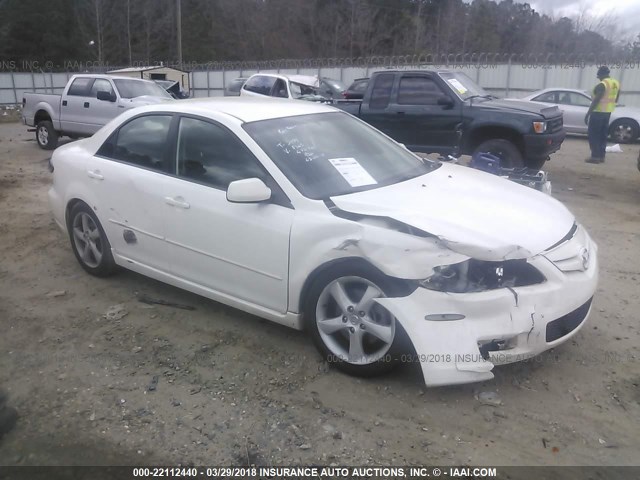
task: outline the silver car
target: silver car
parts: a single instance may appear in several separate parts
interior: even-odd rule
[[[563,111],[564,125],[567,132],[585,134],[587,133],[587,126],[584,120],[592,100],[590,95],[584,91],[575,89],[557,88],[548,88],[531,93],[521,99],[557,105]],[[638,139],[640,135],[640,109],[618,105],[611,115],[609,133],[611,140],[618,143],[630,143]]]

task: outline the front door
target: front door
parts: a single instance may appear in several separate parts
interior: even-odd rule
[[[404,74],[399,79],[396,101],[391,109],[396,115],[397,129],[403,132],[404,144],[411,150],[429,153],[433,152],[446,153],[456,146],[457,140],[457,127],[461,120],[460,109],[456,99],[450,98],[431,75],[421,74]],[[450,105],[439,105],[440,99],[448,99],[453,103]]]
[[[87,118],[88,128],[92,131],[89,133],[94,133],[125,110],[119,106],[111,81],[103,78],[97,78],[94,82],[91,88],[88,101],[90,105]],[[114,101],[102,100],[97,99],[97,95],[100,91],[110,93],[113,97]]]
[[[213,291],[220,295],[242,300],[281,313],[287,312],[288,292],[289,239],[294,213],[293,209],[277,199],[278,187],[259,162],[241,141],[226,128],[212,121],[191,117],[182,117],[178,128],[175,160],[178,174],[171,180],[163,212],[167,222],[166,240],[169,246],[173,272],[182,279]],[[230,182],[247,178],[261,178],[272,190],[274,201],[244,204],[227,202],[226,189]]]

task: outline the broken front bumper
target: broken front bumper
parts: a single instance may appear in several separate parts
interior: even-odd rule
[[[597,287],[597,248],[582,229],[580,233],[581,250],[588,250],[587,260],[578,267],[574,264],[569,265],[566,260],[557,261],[540,254],[528,261],[547,277],[544,283],[524,287],[499,289],[472,293],[448,293],[419,288],[405,298],[383,298],[376,300],[391,311],[404,328],[413,344],[417,355],[415,359],[420,362],[426,385],[433,386],[469,383],[493,378],[493,366],[528,359],[568,340],[583,326],[591,308],[591,300]]]

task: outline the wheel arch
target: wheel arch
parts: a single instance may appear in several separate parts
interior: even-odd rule
[[[391,293],[395,296],[406,296],[413,292],[418,286],[416,281],[402,279],[388,275],[366,259],[362,257],[350,256],[330,260],[316,267],[306,278],[301,289],[297,307],[299,313],[303,314],[305,305],[308,300],[311,289],[317,279],[322,275],[334,269],[348,264],[373,270],[373,271],[387,279],[393,290]]]
[[[71,221],[70,216],[71,211],[75,206],[75,205],[79,203],[83,203],[89,207],[90,208],[91,208],[89,204],[87,202],[80,198],[74,197],[68,201],[65,207],[65,224],[69,229],[70,219]]]
[[[34,117],[34,124],[37,126],[38,123],[44,121],[52,121],[52,118],[50,114],[47,110],[40,108],[36,113]]]
[[[479,126],[470,131],[465,141],[465,152],[469,154],[471,153],[482,143],[489,140],[494,140],[503,139],[512,142],[524,157],[524,139],[521,133],[515,129],[507,126],[483,125],[485,126]]]

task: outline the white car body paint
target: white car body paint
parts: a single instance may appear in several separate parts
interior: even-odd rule
[[[108,235],[115,261],[123,267],[285,325],[302,330],[301,299],[306,280],[319,267],[340,258],[362,258],[390,277],[418,281],[433,275],[434,267],[459,263],[472,258],[480,260],[525,259],[542,273],[547,281],[535,285],[465,293],[446,293],[418,287],[408,296],[377,299],[404,327],[420,359],[425,382],[429,386],[474,382],[493,378],[493,365],[525,359],[566,341],[584,325],[586,317],[568,334],[548,343],[544,334],[549,323],[589,304],[597,285],[597,247],[580,225],[569,239],[575,219],[563,205],[548,196],[512,182],[468,168],[445,164],[428,174],[398,184],[331,198],[338,210],[364,216],[354,220],[333,214],[324,202],[303,196],[242,127],[243,122],[337,111],[319,104],[243,97],[184,101],[127,111],[90,138],[60,147],[53,153],[54,183],[48,194],[56,223],[66,232],[66,210],[70,201],[78,198],[92,207]],[[134,116],[150,112],[186,113],[220,121],[248,147],[292,202],[291,210],[271,204],[233,204],[225,201],[224,193],[174,177],[141,169],[95,156],[96,151],[118,126]],[[490,352],[488,361],[480,357],[479,342],[504,341],[504,350]],[[206,221],[214,216],[229,233],[214,240]],[[394,220],[428,233],[422,237],[399,231]],[[132,246],[123,241],[123,229],[135,230],[139,242]],[[451,315],[462,319],[449,321],[426,320],[425,315]],[[190,204],[186,210],[167,204],[166,199]],[[107,187],[114,177],[124,186],[111,191]],[[223,273],[212,279],[214,270]]]

